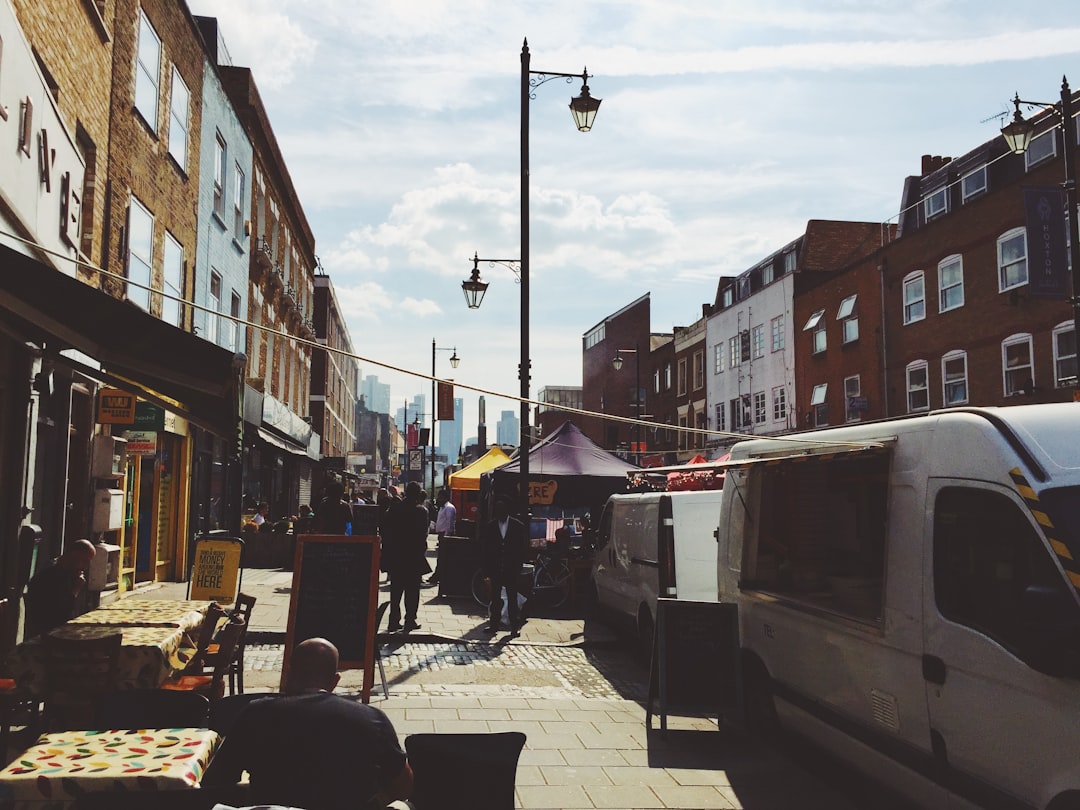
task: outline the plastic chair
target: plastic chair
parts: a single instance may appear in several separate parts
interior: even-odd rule
[[[99,698],[96,708],[94,728],[99,729],[197,728],[207,727],[210,703],[205,696],[193,691],[180,691],[153,689],[138,689],[106,693]]]
[[[279,697],[280,693],[246,693],[235,695],[225,696],[210,705],[208,727],[226,737],[232,729],[237,718],[248,705],[258,700]]]
[[[237,644],[246,627],[243,619],[235,617],[229,620],[219,634],[219,648],[214,669],[212,674],[181,674],[162,685],[161,689],[179,691],[192,691],[205,695],[210,701],[215,701],[224,695],[225,680],[229,667],[233,661]]]
[[[471,810],[512,810],[516,804],[514,796],[517,763],[527,736],[521,732],[502,732],[498,733],[416,733],[405,738],[405,748],[414,776],[413,792],[410,800],[417,810],[446,807],[448,797],[453,797],[455,806],[467,807]]]
[[[44,650],[45,720],[49,730],[84,729],[89,727],[95,701],[101,694],[114,690],[117,665],[123,638],[121,631],[95,638],[67,638],[46,634],[41,637]]]

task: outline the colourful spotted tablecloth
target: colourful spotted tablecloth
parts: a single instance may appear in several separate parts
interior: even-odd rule
[[[69,806],[81,794],[94,791],[141,790],[148,791],[198,787],[204,771],[220,741],[219,735],[211,730],[182,728],[127,731],[69,731],[42,735],[35,744],[0,772],[0,807],[31,810],[60,810]],[[147,808],[153,807],[153,799],[148,797]]]
[[[204,613],[197,610],[182,611],[181,609],[148,611],[135,607],[99,609],[90,611],[71,620],[67,624],[115,626],[138,626],[179,628],[187,632],[194,631],[201,625]]]
[[[95,638],[121,631],[123,636],[116,676],[116,689],[158,688],[175,672],[183,668],[186,662],[181,650],[192,647],[189,639],[185,644],[186,633],[178,627],[89,625],[70,622],[51,631],[50,635],[68,638]],[[45,655],[44,646],[38,637],[20,643],[9,655],[6,664],[7,671],[23,687],[36,696],[45,697]]]

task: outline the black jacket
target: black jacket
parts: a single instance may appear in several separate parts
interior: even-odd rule
[[[530,548],[528,534],[523,523],[515,518],[509,517],[505,539],[501,534],[498,521],[493,519],[487,522],[483,527],[481,533],[482,555],[482,565],[485,575],[497,581],[502,581],[517,576],[528,556]]]

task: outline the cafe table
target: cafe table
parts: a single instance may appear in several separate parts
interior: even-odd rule
[[[115,688],[119,690],[142,688],[158,688],[174,673],[186,665],[181,651],[190,647],[190,643],[185,644],[186,632],[178,626],[139,626],[68,623],[49,631],[49,635],[65,638],[96,638],[121,632],[123,637],[117,667]],[[8,656],[7,669],[20,685],[36,697],[45,697],[45,648],[40,638],[32,638],[16,646]]]
[[[198,788],[203,774],[221,739],[217,733],[207,729],[178,728],[174,729],[71,731],[45,734],[0,772],[0,806],[13,810],[61,810],[71,806],[79,795],[95,791],[150,791]],[[147,798],[147,808],[153,808],[152,792]]]

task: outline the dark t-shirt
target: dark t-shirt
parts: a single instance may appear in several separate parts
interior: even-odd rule
[[[29,581],[27,597],[27,635],[32,636],[46,632],[64,623],[72,618],[77,598],[74,591],[79,574],[63,567],[54,562],[50,567],[41,570]]]
[[[256,701],[243,711],[211,763],[203,783],[226,784],[238,782],[243,769],[249,772],[252,804],[276,804],[316,810],[354,810],[368,806],[378,789],[390,783],[404,769],[406,758],[390,720],[380,709],[326,692],[310,694],[282,696]]]

